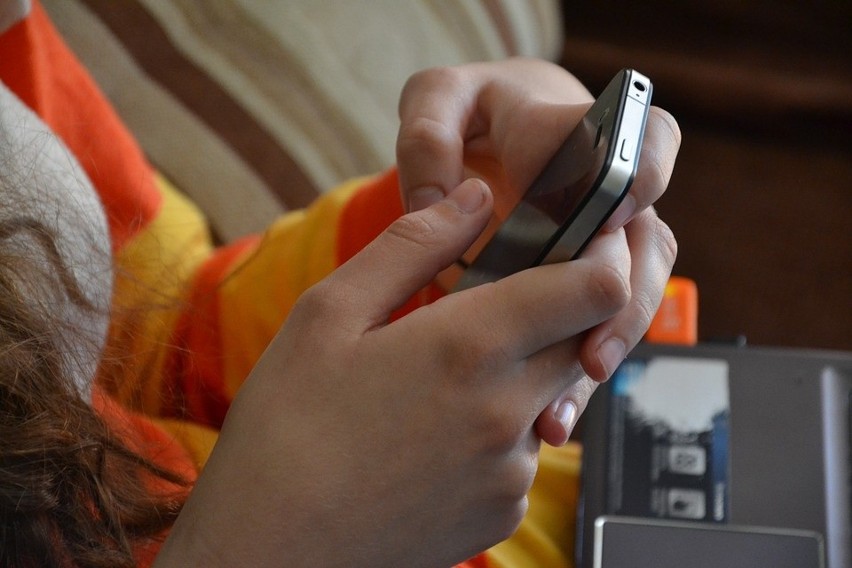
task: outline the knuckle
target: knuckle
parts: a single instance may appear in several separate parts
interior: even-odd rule
[[[537,452],[532,452],[519,458],[515,455],[507,456],[506,460],[496,464],[491,470],[487,480],[483,480],[483,485],[486,489],[490,525],[488,533],[497,542],[504,540],[514,533],[526,515],[529,507],[529,500],[528,495],[537,471]]]
[[[594,380],[582,373],[582,375],[574,384],[571,399],[577,406],[579,415],[582,416],[591,398],[599,385],[599,382]]]
[[[404,85],[401,98],[405,100],[410,92],[414,91],[429,90],[436,88],[444,88],[448,86],[454,87],[459,86],[462,81],[461,73],[458,68],[450,66],[436,66],[417,71],[410,76]]]
[[[447,326],[442,338],[440,352],[446,366],[467,381],[478,381],[482,377],[494,377],[502,373],[506,363],[513,358],[513,339],[505,337],[491,322],[490,317],[496,308],[485,294],[470,295],[467,309],[459,308],[456,313],[466,314],[456,325]]]
[[[537,471],[538,464],[536,452],[534,452],[529,454],[524,453],[523,457],[511,460],[500,478],[501,485],[496,500],[497,507],[500,512],[501,525],[506,534],[502,535],[505,538],[511,535],[517,528],[526,514],[529,505],[528,495]]]
[[[663,260],[670,269],[673,266],[676,260],[678,252],[678,246],[676,238],[672,230],[667,224],[657,217],[654,226],[654,236],[658,249],[661,253]]]
[[[480,424],[484,439],[480,445],[493,455],[505,456],[510,459],[513,465],[506,477],[513,479],[523,479],[528,471],[523,469],[524,462],[516,457],[525,449],[525,444],[529,435],[530,425],[527,418],[514,407],[502,399],[496,399],[488,404],[483,405],[480,417]],[[516,467],[519,461],[522,467]]]
[[[595,303],[601,310],[614,313],[625,307],[631,299],[631,287],[628,274],[623,266],[618,263],[605,262],[599,265],[588,274],[588,288]]]
[[[484,550],[508,539],[517,531],[529,509],[529,501],[526,495],[521,499],[514,501],[492,502],[484,515],[480,517],[481,521],[477,531],[478,543],[476,547],[479,550]]]
[[[637,216],[635,225],[629,229],[641,231],[642,237],[648,243],[655,258],[664,264],[667,269],[671,269],[676,260],[678,252],[678,246],[676,238],[670,227],[658,216],[656,211],[653,207],[649,207]]]
[[[397,144],[397,155],[402,156],[413,153],[432,155],[440,152],[450,145],[460,143],[459,135],[447,125],[427,115],[416,105],[424,93],[437,92],[463,92],[465,81],[460,70],[453,67],[435,67],[414,73],[404,85],[400,99],[400,114],[403,119],[400,128]]]
[[[346,304],[347,300],[344,290],[340,287],[335,285],[327,280],[323,280],[309,288],[299,297],[292,310],[289,319],[303,326],[319,325],[323,327],[330,319],[339,315],[342,306]]]
[[[637,328],[645,331],[649,328],[652,321],[656,314],[659,303],[646,294],[641,294],[636,296],[633,310],[634,314],[632,320]]]
[[[662,189],[667,187],[673,170],[672,165],[661,152],[655,152],[653,161],[651,159],[654,186]]]
[[[659,119],[654,121],[648,137],[651,143],[643,145],[639,176],[643,178],[643,183],[649,187],[655,192],[662,192],[667,187],[673,172],[677,153],[681,143],[681,134],[678,124],[670,114],[654,106],[654,115]]]
[[[508,407],[503,400],[494,399],[481,403],[476,418],[478,431],[480,432],[480,438],[477,445],[482,448],[488,453],[495,456],[505,456],[511,453],[518,444],[520,437],[520,431],[511,416]]]
[[[446,148],[459,142],[458,135],[447,125],[435,119],[425,116],[418,116],[406,121],[401,125],[397,142],[397,155],[401,157],[411,153],[424,154],[428,156],[440,154]]]
[[[675,147],[679,147],[682,140],[682,134],[679,125],[673,115],[663,109],[656,107],[652,107],[651,112],[658,118],[671,141]]]
[[[658,196],[664,192],[668,185],[674,168],[674,156],[665,149],[658,146],[643,145],[639,171],[637,174],[637,180],[641,180],[639,183],[646,189],[646,193],[653,196]]]
[[[516,532],[527,513],[529,506],[528,496],[524,495],[523,497],[517,500],[507,503],[500,518],[500,523],[495,527],[496,535],[496,542],[501,542],[509,538]]]
[[[523,502],[531,487],[537,471],[538,465],[536,454],[532,454],[526,454],[520,459],[516,460],[512,473],[507,481],[506,492],[506,496],[510,502],[518,503]]]

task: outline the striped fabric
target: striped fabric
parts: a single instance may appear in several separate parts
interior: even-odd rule
[[[560,10],[557,0],[474,0],[463,2],[444,0],[363,0],[340,2],[313,0],[208,2],[204,0],[45,0],[45,7],[68,43],[86,65],[141,144],[154,166],[204,210],[218,239],[225,241],[262,230],[284,210],[299,208],[346,179],[383,170],[392,164],[397,125],[396,102],[403,83],[412,72],[428,66],[494,59],[516,54],[559,59],[562,42]]]

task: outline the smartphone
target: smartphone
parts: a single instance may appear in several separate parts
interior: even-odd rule
[[[652,84],[647,77],[631,69],[624,69],[614,77],[528,189],[523,197],[464,271],[453,290],[460,290],[498,280],[513,273],[538,265],[571,260],[578,257],[625,196],[636,173],[652,92]]]

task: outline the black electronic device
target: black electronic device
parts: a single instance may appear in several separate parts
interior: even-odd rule
[[[490,282],[537,265],[570,260],[578,256],[626,195],[636,173],[651,99],[652,84],[648,78],[634,70],[624,69],[615,76],[547,164],[519,202],[472,261],[456,284],[454,289],[459,290]]]

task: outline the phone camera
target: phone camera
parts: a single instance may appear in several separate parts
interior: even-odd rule
[[[646,86],[642,83],[639,81],[634,81],[633,85],[637,90],[641,92],[645,92],[646,90]]]

